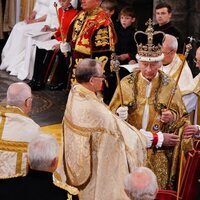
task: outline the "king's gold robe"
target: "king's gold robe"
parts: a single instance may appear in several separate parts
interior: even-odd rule
[[[159,114],[163,106],[166,106],[172,91],[174,88],[174,81],[163,72],[159,71],[156,77],[150,82],[144,78],[139,70],[135,70],[133,73],[125,77],[121,82],[122,93],[125,106],[128,106],[128,117],[127,122],[139,129],[143,129],[147,131],[152,131],[152,127],[159,118]],[[154,148],[149,148],[147,155],[147,166],[153,170],[157,177],[160,188],[164,189],[168,186],[172,188],[177,180],[177,168],[179,159],[180,145],[178,145],[174,148],[159,148],[155,150]],[[180,90],[177,88],[176,92],[172,100],[170,108],[177,120],[184,118],[177,123],[177,127],[185,121],[190,122],[183,116],[188,113],[186,113],[184,105],[182,101]],[[114,113],[120,105],[120,93],[119,86],[116,90],[111,102],[109,106]],[[181,139],[182,131],[181,129],[174,134],[179,134]],[[147,96],[147,89],[151,83],[151,90],[150,88]]]
[[[127,200],[129,199],[125,193],[123,184],[125,176],[132,171],[135,167],[144,166],[146,161],[146,138],[136,129],[129,124],[123,121],[109,110],[106,105],[99,100],[95,94],[81,85],[74,85],[69,95],[63,120],[64,138],[62,160],[55,174],[55,184],[64,188],[65,183],[78,189],[79,189],[79,200]],[[70,192],[74,193],[68,188],[67,188]]]

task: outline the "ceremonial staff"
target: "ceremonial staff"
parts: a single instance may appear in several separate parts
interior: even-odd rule
[[[173,88],[170,95],[166,106],[163,106],[163,108],[167,109],[168,111],[171,105],[172,100],[175,94],[179,80],[183,69],[188,55],[190,50],[192,49],[192,45],[191,45],[193,38],[191,37],[189,37],[189,42],[186,46],[186,50],[184,56],[177,79]],[[163,122],[160,121],[160,118],[158,122],[158,119],[154,120],[157,121],[153,124],[152,128],[152,132],[158,132],[163,130]]]
[[[120,66],[120,62],[119,62],[115,53],[112,53],[111,58],[111,64],[112,72],[113,70],[116,74],[117,82],[117,84],[119,88],[120,98],[121,106],[122,106],[124,105],[122,91],[120,80],[119,73]]]
[[[56,10],[57,20],[58,18],[60,32],[61,36],[61,39],[62,43],[65,43],[65,38],[63,34],[62,24],[59,17],[57,8],[57,4],[58,3],[54,2],[54,6]],[[64,53],[65,57],[67,57],[67,52]],[[65,13],[63,11],[62,15]],[[60,18],[62,19],[64,17]]]
[[[186,49],[183,61],[182,60],[182,64],[180,68],[180,73],[179,73],[176,81],[175,84],[174,88],[171,92],[171,94],[167,104],[167,108],[168,110],[170,106],[173,98],[175,94],[175,92],[177,88],[178,83],[183,69],[188,55],[190,50],[192,49],[192,44],[191,46],[192,38],[191,36],[189,43],[186,45]]]

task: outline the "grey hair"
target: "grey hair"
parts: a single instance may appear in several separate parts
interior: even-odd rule
[[[165,41],[171,41],[167,43],[168,48],[172,49],[173,50],[177,50],[178,48],[178,42],[176,37],[172,35],[168,34],[165,34],[165,38],[164,42],[165,44]]]
[[[37,136],[32,140],[31,141],[28,146],[28,156],[29,160],[30,168],[33,169],[41,171],[48,171],[48,170],[51,166],[53,160],[58,157],[58,144],[54,136],[53,136],[49,134],[41,134]]]
[[[78,64],[76,68],[75,75],[76,79],[78,83],[84,83],[89,82],[90,78],[95,75],[98,75],[97,65],[101,65],[101,62],[94,59],[86,58],[82,60],[81,60]]]
[[[157,179],[153,171],[146,167],[137,167],[132,173],[127,175],[125,178],[124,184],[124,188],[128,195],[131,200],[151,200],[155,199],[158,188]]]
[[[24,103],[26,99],[32,96],[31,89],[26,83],[22,82],[17,82],[12,84],[8,87],[7,94],[7,104],[11,106],[14,106],[21,107]]]

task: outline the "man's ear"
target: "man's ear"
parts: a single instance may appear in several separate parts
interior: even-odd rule
[[[93,85],[93,77],[91,77],[89,81],[90,84]]]
[[[53,170],[57,168],[58,162],[58,157],[56,157],[52,160],[51,165],[51,169],[53,169]]]
[[[32,99],[31,98],[27,98],[29,99],[26,99],[24,103],[25,105],[25,107],[30,107],[31,103],[32,103]]]

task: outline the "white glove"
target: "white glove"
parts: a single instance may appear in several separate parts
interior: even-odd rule
[[[60,45],[60,49],[62,53],[66,53],[71,51],[71,46],[68,44],[70,43],[64,42],[65,43],[61,42]]]
[[[128,117],[128,107],[126,106],[122,106],[118,108],[116,112],[119,116],[121,119],[126,120]]]
[[[146,137],[147,141],[147,148],[150,148],[152,146],[153,140],[153,134],[149,131],[143,130],[145,129],[140,129],[140,132]],[[156,148],[158,148],[162,146],[164,139],[163,133],[159,131],[160,132],[157,132],[158,137],[158,141],[156,145]]]

